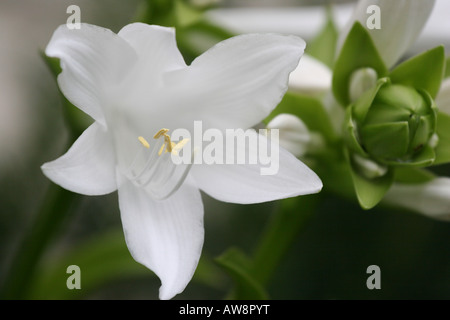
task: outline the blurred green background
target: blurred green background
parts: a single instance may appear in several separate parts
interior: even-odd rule
[[[325,186],[316,212],[311,215],[282,260],[267,288],[271,299],[450,299],[450,224],[432,220],[413,213],[382,207],[369,211],[362,211],[357,204],[347,201],[327,192]],[[61,99],[53,77],[38,52],[44,49],[56,27],[67,20],[66,8],[73,3],[81,7],[81,21],[103,26],[116,32],[135,18],[140,1],[103,0],[99,1],[33,0],[1,0],[0,5],[0,264],[0,285],[4,283],[12,259],[24,234],[34,223],[45,193],[50,184],[39,169],[43,163],[55,159],[65,152],[65,143],[68,137],[62,114]],[[116,193],[99,197],[82,197],[79,203],[65,219],[63,226],[53,239],[52,245],[42,258],[30,284],[31,292],[24,298],[41,299],[158,299],[159,280],[148,270],[134,262],[126,248],[121,227]],[[202,260],[192,282],[176,299],[223,299],[231,286],[231,280],[212,260],[230,247],[238,247],[251,256],[279,203],[272,203],[246,206],[221,203],[204,195],[205,211],[205,241]],[[233,1],[217,1],[219,7],[284,5],[288,6],[321,5],[327,1]],[[66,287],[66,268],[71,264],[80,265],[82,289],[70,291]],[[371,265],[378,265],[381,269],[381,290],[368,290],[366,268]],[[309,215],[300,204],[292,214]],[[449,166],[436,168],[443,175],[450,175]]]

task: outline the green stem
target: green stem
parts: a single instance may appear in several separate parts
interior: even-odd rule
[[[16,256],[13,259],[10,269],[3,286],[0,290],[0,299],[26,299],[30,283],[33,278],[36,267],[46,249],[57,234],[60,228],[69,216],[68,212],[72,209],[79,196],[52,183],[49,187],[40,211],[19,245]]]
[[[0,299],[27,299],[29,288],[34,276],[36,268],[46,250],[69,217],[75,203],[81,197],[52,183],[48,188],[44,198],[42,206],[32,222],[29,226],[19,244],[10,266],[2,287],[0,289]],[[71,145],[87,126],[86,120],[80,116],[81,112],[77,109],[61,94],[63,106],[63,113],[68,129],[68,138],[67,145]],[[41,55],[55,78],[61,71],[58,59],[46,57],[43,51]]]
[[[309,195],[300,197],[282,200],[279,209],[274,215],[260,241],[259,246],[256,251],[253,259],[252,276],[263,285],[267,284],[280,262],[289,249],[291,245],[305,227],[307,222],[312,215],[319,197],[318,195]]]

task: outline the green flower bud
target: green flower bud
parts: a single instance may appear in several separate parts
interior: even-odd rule
[[[355,103],[350,106],[347,115],[347,127],[346,136],[350,149],[359,155],[385,165],[430,165],[434,160],[435,134],[437,113],[434,101],[427,92],[398,84],[390,84],[388,79],[384,78],[379,81],[376,87],[362,95]]]

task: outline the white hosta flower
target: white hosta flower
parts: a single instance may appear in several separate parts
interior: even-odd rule
[[[290,74],[289,81],[289,88],[294,91],[309,94],[319,94],[327,92],[331,89],[332,72],[325,64],[311,56],[304,54],[296,69]]]
[[[279,144],[284,148],[290,152],[297,157],[301,157],[307,152],[309,144],[311,143],[311,135],[307,127],[302,120],[295,116],[290,114],[280,114],[272,119],[267,125],[267,129],[272,130],[270,129],[275,129],[279,130]]]
[[[450,78],[447,78],[442,82],[440,90],[435,100],[435,102],[440,111],[442,111],[450,115]]]
[[[380,29],[373,29],[367,28],[373,39],[378,49],[383,60],[388,68],[392,67],[413,44],[419,36],[427,21],[434,7],[435,0],[360,0],[357,4],[355,9],[348,23],[344,28],[340,36],[338,43],[338,48],[341,47],[348,33],[352,27],[355,21],[359,21],[363,26],[367,27],[367,21],[371,14],[367,9],[374,4],[380,8],[380,16],[381,22]]]
[[[176,45],[174,29],[135,23],[126,26],[117,34],[103,28],[85,24],[78,30],[69,30],[64,24],[56,30],[46,50],[48,56],[60,58],[63,71],[58,77],[59,86],[66,97],[96,121],[82,134],[65,155],[42,166],[45,175],[56,183],[71,191],[88,195],[102,195],[118,190],[120,211],[127,245],[134,259],[154,271],[161,280],[160,299],[169,299],[183,291],[195,271],[201,252],[204,237],[203,222],[203,207],[199,188],[219,200],[237,203],[258,203],[293,196],[318,192],[323,185],[317,175],[286,151],[280,150],[278,174],[268,176],[260,175],[260,165],[174,165],[171,155],[183,147],[170,141],[169,129],[183,128],[191,131],[194,121],[202,121],[203,127],[220,129],[249,128],[264,119],[278,103],[287,89],[288,74],[296,67],[305,47],[304,41],[299,38],[275,35],[242,35],[220,43],[196,59],[190,66],[186,65]],[[256,148],[249,148],[246,155]]]
[[[429,182],[420,184],[402,184],[398,183],[394,184],[386,195],[384,201],[394,205],[400,206],[439,220],[445,220],[450,221],[450,178],[440,177]]]

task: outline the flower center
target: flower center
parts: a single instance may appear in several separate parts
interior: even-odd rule
[[[127,172],[126,176],[137,186],[142,187],[156,199],[165,199],[177,191],[184,181],[192,165],[193,161],[188,164],[181,163],[175,164],[172,157],[177,157],[180,150],[185,146],[189,139],[184,139],[175,144],[168,134],[169,129],[162,128],[154,136],[155,142],[152,146],[142,135],[138,137],[141,147],[132,162]]]

